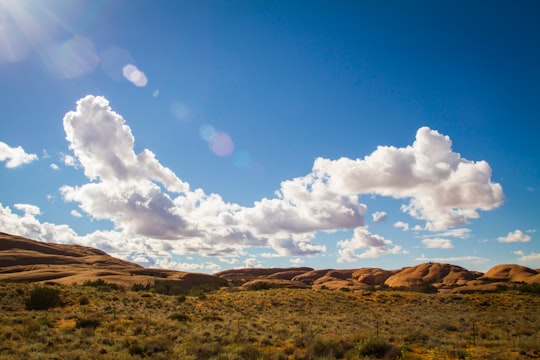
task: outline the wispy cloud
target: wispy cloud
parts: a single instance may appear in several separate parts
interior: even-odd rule
[[[438,257],[428,258],[424,256],[415,259],[415,260],[424,262],[427,261],[436,262],[451,263],[456,262],[475,263],[479,264],[488,262],[490,260],[489,259],[477,256],[472,256],[450,257]]]
[[[20,146],[15,147],[11,147],[5,143],[0,141],[0,162],[6,161],[5,168],[15,168],[32,162],[38,160],[38,156],[34,154],[29,154]]]
[[[530,266],[539,267],[540,267],[540,253],[530,252],[532,253],[526,254],[524,251],[520,250],[516,250],[518,251],[513,251],[512,253],[518,256],[518,261],[526,264]]]
[[[428,239],[423,239],[422,242],[427,248],[450,249],[454,247],[451,241],[451,240],[440,238],[426,238]]]
[[[467,228],[457,228],[455,229],[450,229],[445,231],[439,232],[438,231],[435,235],[439,237],[453,237],[458,238],[465,239],[470,237],[471,229]]]

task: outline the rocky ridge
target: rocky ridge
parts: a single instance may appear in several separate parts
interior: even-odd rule
[[[187,289],[200,285],[216,287],[231,286],[246,290],[274,288],[274,287],[346,290],[362,290],[380,288],[416,288],[427,286],[440,291],[455,292],[495,291],[500,284],[510,288],[518,284],[540,284],[540,271],[523,266],[512,264],[496,265],[485,273],[469,270],[456,265],[430,262],[395,270],[386,270],[378,268],[343,269],[314,269],[307,267],[281,268],[249,268],[225,270],[212,275],[171,270],[144,268],[136,264],[113,257],[100,250],[84,246],[46,243],[0,232],[0,281],[42,282],[49,281],[67,285],[78,284],[99,279],[126,287],[136,284],[151,285],[165,283]]]

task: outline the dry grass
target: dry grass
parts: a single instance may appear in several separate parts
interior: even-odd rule
[[[376,292],[349,292],[303,289],[278,289],[255,291],[234,291],[226,289],[186,297],[163,295],[151,292],[138,292],[98,287],[53,285],[60,290],[64,306],[45,311],[25,310],[25,302],[35,284],[0,283],[0,359],[124,359],[139,358],[162,359],[353,359],[374,357],[378,348],[390,359],[523,359],[540,357],[540,296],[513,294],[478,294],[462,295],[380,291]]]

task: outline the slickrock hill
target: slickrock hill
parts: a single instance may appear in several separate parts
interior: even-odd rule
[[[286,279],[292,275],[291,279],[296,276],[296,274],[300,274],[314,270],[312,268],[304,267],[299,267],[297,268],[243,268],[227,270],[220,272],[214,274],[214,275],[228,280],[232,282],[245,282],[256,279],[269,277]],[[295,276],[291,274],[295,273]]]
[[[31,282],[52,281],[66,285],[83,283],[88,280],[93,281],[100,279],[126,287],[136,284],[172,286],[187,289],[200,285],[210,285],[214,288],[224,286],[236,286],[244,290],[255,290],[279,287],[298,288],[322,288],[338,290],[357,290],[377,288],[418,288],[428,284],[442,291],[461,292],[494,291],[501,285],[511,288],[523,283],[532,284],[540,284],[540,272],[520,265],[497,265],[484,274],[455,265],[430,262],[396,270],[386,270],[378,268],[366,268],[342,270],[327,269],[317,270],[307,267],[283,268],[250,268],[226,270],[212,275],[161,269],[149,269],[130,262],[115,258],[102,251],[85,246],[45,243],[0,232],[0,281],[5,280]]]
[[[302,282],[306,284],[311,284],[315,282],[318,279],[327,274],[330,269],[316,270],[311,269],[311,270],[299,275],[295,276],[292,280]]]
[[[416,266],[404,268],[387,278],[384,284],[393,287],[407,287],[423,285],[423,284],[452,286],[455,285],[465,285],[467,281],[476,279],[479,275],[459,266],[449,264],[433,263],[424,263]]]
[[[387,279],[399,270],[385,270],[378,268],[363,268],[355,271],[352,275],[352,277],[361,283],[368,285],[379,285],[384,284]]]
[[[489,270],[480,278],[481,280],[492,281],[515,282],[536,283],[540,283],[540,273],[536,270],[528,268],[523,266],[512,264],[503,264],[495,266]]]
[[[94,268],[120,269],[124,270],[127,269],[134,270],[143,268],[141,266],[119,259],[113,257],[100,250],[85,246],[48,243],[41,242],[21,237],[0,232],[0,266],[4,272],[7,268],[18,267],[35,268],[35,265],[67,265],[90,266]]]
[[[0,232],[0,280],[6,280],[28,282],[38,282],[51,281],[62,284],[81,284],[87,281],[94,281],[98,279],[128,287],[134,284],[152,285],[158,282],[168,282],[180,287],[188,289],[194,286],[207,284],[223,286],[227,284],[226,280],[212,275],[191,273],[170,270],[156,269],[146,269],[136,264],[113,257],[100,250],[84,246],[46,243]]]
[[[249,281],[241,285],[240,289],[247,290],[260,290],[274,288],[309,288],[309,286],[305,284],[300,282],[283,279],[278,279],[265,278],[261,279],[257,279]]]

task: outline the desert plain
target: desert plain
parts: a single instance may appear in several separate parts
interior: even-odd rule
[[[538,270],[512,264],[497,265],[484,273],[469,270],[452,264],[426,263],[395,270],[372,268],[348,269],[277,268],[255,269],[233,269],[210,275],[161,269],[149,269],[110,256],[99,250],[81,246],[45,243],[0,232],[0,359],[352,359],[540,359],[540,274]]]

